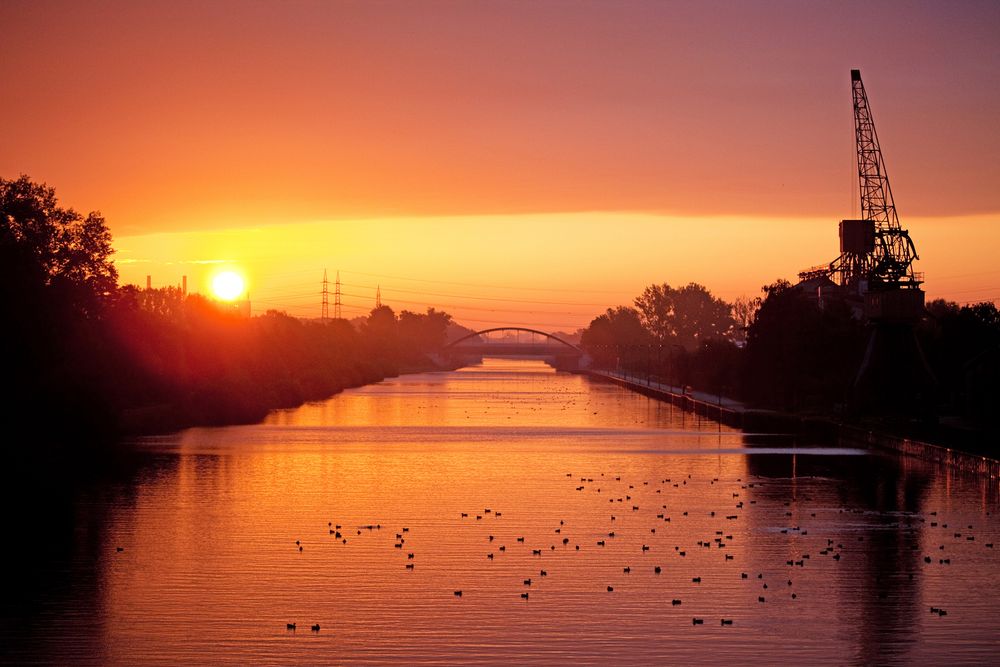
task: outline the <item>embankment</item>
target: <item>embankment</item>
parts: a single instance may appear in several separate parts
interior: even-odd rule
[[[955,469],[996,479],[1000,477],[1000,461],[991,457],[933,444],[915,439],[827,419],[769,410],[752,409],[737,401],[706,393],[637,378],[632,378],[611,372],[587,370],[584,374],[617,384],[644,395],[676,405],[686,410],[753,434],[785,434],[808,439],[813,442],[892,451],[949,466]]]
[[[455,368],[444,368],[429,361],[410,363],[398,368],[369,363],[356,363],[339,375],[327,377],[307,383],[279,383],[250,392],[244,386],[224,383],[213,388],[211,392],[199,392],[188,395],[177,401],[146,405],[122,410],[118,420],[118,432],[121,436],[158,435],[198,426],[222,426],[260,422],[271,410],[295,408],[308,402],[325,400],[347,389],[378,383],[389,377],[400,375],[450,370]]]

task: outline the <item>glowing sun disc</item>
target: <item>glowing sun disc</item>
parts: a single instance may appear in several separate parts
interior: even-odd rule
[[[231,271],[225,271],[216,275],[212,282],[212,290],[216,297],[223,300],[232,301],[242,294],[244,287],[244,283],[242,277],[236,273]]]

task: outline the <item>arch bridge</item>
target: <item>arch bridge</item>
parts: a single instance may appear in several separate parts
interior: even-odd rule
[[[468,334],[449,343],[441,349],[441,354],[446,355],[464,354],[482,356],[530,356],[582,358],[585,354],[581,348],[553,334],[532,328],[507,326],[486,329]],[[503,334],[500,336],[491,336],[491,334]]]

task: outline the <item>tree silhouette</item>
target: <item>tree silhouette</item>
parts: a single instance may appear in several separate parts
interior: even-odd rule
[[[635,306],[641,314],[642,323],[659,344],[679,344],[689,351],[697,349],[703,341],[726,338],[731,335],[734,325],[731,306],[722,300],[714,297],[708,289],[696,283],[691,283],[681,288],[673,288],[667,283],[647,287],[641,295],[635,299]]]
[[[802,290],[782,279],[761,289],[766,296],[748,331],[745,353],[745,387],[747,398],[755,404],[792,410],[809,408],[828,409],[846,400],[859,367],[866,339],[864,324],[854,316],[850,308],[844,301],[832,300],[822,308]]]
[[[749,297],[744,295],[736,298],[732,305],[732,315],[734,322],[733,338],[740,343],[745,343],[748,330],[754,321],[763,301],[760,297]]]
[[[26,175],[14,180],[0,179],[0,252],[6,264],[17,267],[22,279],[32,280],[53,291],[48,299],[59,301],[87,317],[99,315],[101,304],[112,296],[117,286],[117,271],[111,259],[113,253],[112,238],[104,219],[98,212],[92,212],[85,217],[70,208],[60,208],[54,189],[31,181]]]
[[[648,332],[643,326],[639,312],[630,307],[620,306],[615,308],[610,308],[603,314],[594,319],[581,335],[581,345],[591,356],[599,366],[613,367],[631,358],[630,352],[649,344],[651,340]]]
[[[0,408],[13,421],[31,420],[40,438],[61,436],[111,424],[104,396],[111,379],[101,362],[105,358],[99,320],[116,289],[117,273],[111,261],[111,237],[103,218],[96,212],[85,217],[70,208],[61,207],[53,189],[23,176],[15,180],[0,179],[0,304],[8,324],[0,328],[0,347],[5,351],[4,388],[9,395]]]
[[[401,345],[405,350],[410,361],[414,361],[419,356],[439,350],[446,343],[448,326],[451,322],[451,316],[447,313],[429,307],[426,312],[422,314],[404,310],[400,312],[397,324],[397,330]]]

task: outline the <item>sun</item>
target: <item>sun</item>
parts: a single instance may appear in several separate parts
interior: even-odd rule
[[[224,271],[216,275],[212,281],[212,290],[215,296],[220,299],[226,301],[233,301],[243,293],[244,289],[244,280],[240,275],[232,271]]]

